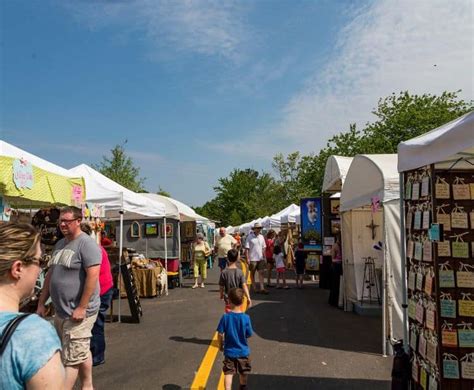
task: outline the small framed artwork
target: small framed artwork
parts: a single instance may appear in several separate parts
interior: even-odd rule
[[[184,224],[185,233],[185,237],[188,238],[194,238],[195,234],[195,230],[194,225],[192,222],[188,222]]]
[[[166,237],[172,237],[173,233],[173,224],[169,223],[167,223],[166,226]],[[166,225],[162,224],[160,226],[160,235],[161,237],[165,237],[164,226]]]
[[[130,233],[131,237],[133,237],[137,238],[141,237],[141,228],[139,222],[135,221],[131,223]]]
[[[341,232],[341,220],[339,219],[333,219],[330,221],[331,229],[331,233],[335,235]]]
[[[148,222],[144,224],[145,228],[145,235],[148,236],[153,236],[158,235],[158,223],[156,222]]]
[[[331,214],[339,214],[340,204],[340,199],[332,199],[330,200]]]

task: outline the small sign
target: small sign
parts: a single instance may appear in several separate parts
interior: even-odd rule
[[[462,316],[470,317],[474,317],[474,301],[468,300],[460,300],[458,301],[459,305],[459,315]]]
[[[443,374],[444,378],[449,379],[459,379],[459,367],[458,360],[443,360]]]
[[[13,161],[13,179],[15,186],[19,189],[32,189],[34,184],[34,177],[32,164],[24,159],[17,159]]]
[[[456,301],[452,300],[445,299],[440,301],[440,309],[441,317],[446,318],[455,318],[457,317],[456,312]]]
[[[78,203],[80,203],[83,199],[83,190],[82,186],[77,185],[73,185],[72,188],[72,200]]]
[[[441,344],[445,347],[457,347],[457,331],[454,329],[443,329],[441,333],[442,339]]]
[[[474,330],[470,329],[459,329],[458,332],[459,346],[462,348],[474,348]]]
[[[428,232],[428,236],[430,241],[435,242],[440,241],[444,234],[443,229],[443,225],[441,225],[437,223],[436,224],[432,223]]]

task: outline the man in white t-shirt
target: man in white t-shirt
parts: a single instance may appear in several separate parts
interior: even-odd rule
[[[261,223],[255,223],[245,242],[245,250],[247,262],[249,265],[251,280],[254,291],[259,292],[264,294],[268,294],[268,291],[264,289],[264,272],[266,268],[265,251],[266,246],[264,237],[261,233],[262,227]],[[258,270],[260,290],[256,291],[255,280],[255,272]]]
[[[215,239],[215,252],[217,253],[218,261],[218,265],[221,271],[221,272],[226,268],[227,264],[227,255],[228,251],[235,248],[237,241],[234,237],[227,233],[225,227],[221,227],[218,234]]]

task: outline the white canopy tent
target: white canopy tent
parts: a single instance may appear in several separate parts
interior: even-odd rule
[[[107,217],[113,219],[117,217],[120,221],[119,254],[119,279],[121,276],[121,263],[123,247],[123,225],[124,215],[129,219],[134,219],[138,216],[161,217],[165,216],[166,209],[164,204],[157,201],[153,201],[122,186],[85,164],[81,164],[69,170],[70,173],[83,176],[86,184],[86,202],[90,202],[97,203],[103,206]],[[121,321],[120,294],[119,295],[118,314],[119,322]]]
[[[279,228],[281,225],[282,217],[288,216],[290,214],[300,209],[299,206],[298,206],[294,204],[290,204],[290,205],[276,213],[265,219],[262,223],[263,227],[267,229],[275,228]]]
[[[281,216],[281,223],[295,223],[298,225],[302,224],[301,223],[300,214],[300,208],[297,209],[287,214]]]
[[[352,157],[338,156],[330,156],[326,163],[324,176],[322,190],[324,192],[337,192],[341,191],[342,187],[348,172],[353,159]]]
[[[433,164],[439,169],[449,169],[455,166],[457,168],[474,170],[474,110],[431,131],[420,136],[398,144],[398,170],[400,173],[400,202],[399,211],[401,215],[405,215],[403,200],[404,187],[403,172],[414,169]],[[407,299],[406,266],[406,250],[405,221],[402,217],[401,222],[402,237],[400,244],[402,279],[401,284],[402,288],[403,306],[403,328],[404,334],[403,338],[404,342],[405,350],[408,351],[408,326]]]
[[[403,335],[402,308],[400,252],[400,214],[398,205],[399,193],[399,178],[397,170],[397,155],[380,154],[382,155],[359,155],[354,157],[342,189],[341,198],[342,236],[344,276],[344,291],[345,309],[348,310],[352,303],[361,300],[365,288],[364,271],[364,257],[376,257],[376,267],[382,268],[382,284],[381,288],[383,317],[383,353],[386,354],[389,339],[401,339]],[[381,240],[383,244],[382,251],[376,251],[372,245]],[[380,203],[379,211],[372,212],[372,203]]]

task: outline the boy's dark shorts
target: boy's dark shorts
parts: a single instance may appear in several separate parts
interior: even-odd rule
[[[226,375],[233,375],[237,373],[241,374],[245,374],[250,373],[251,369],[251,362],[249,357],[243,357],[235,358],[225,357],[223,364],[223,373]]]
[[[251,261],[250,264],[249,268],[251,272],[258,271],[262,271],[266,269],[266,262],[265,260],[262,260],[258,261]]]
[[[227,267],[227,258],[225,257],[223,258],[218,258],[218,263],[219,269],[220,267],[222,271],[223,270]]]

